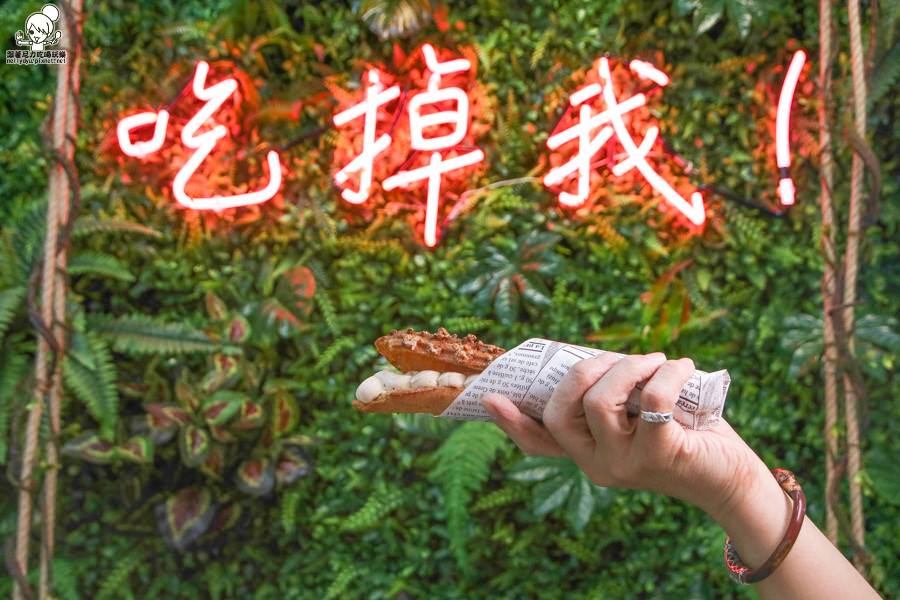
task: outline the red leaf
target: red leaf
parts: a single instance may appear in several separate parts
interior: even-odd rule
[[[312,460],[306,452],[300,448],[295,446],[288,446],[283,449],[281,454],[278,459],[276,469],[276,478],[279,485],[284,486],[289,485],[298,479],[311,473],[313,469],[313,465]]]
[[[150,414],[154,416],[159,422],[167,422],[173,425],[180,426],[186,425],[191,422],[190,414],[185,410],[175,405],[171,405],[154,403],[144,405],[144,409]]]
[[[210,492],[203,488],[190,487],[180,490],[156,507],[157,525],[160,532],[169,544],[178,550],[183,550],[207,530],[216,514],[216,508],[213,504]]]
[[[268,459],[260,458],[255,458],[244,461],[239,467],[236,474],[236,482],[239,489],[248,494],[255,496],[263,496],[267,494],[272,490],[275,480],[273,467],[271,463]]]

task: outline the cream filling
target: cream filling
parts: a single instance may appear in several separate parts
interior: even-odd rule
[[[359,402],[366,403],[370,402],[383,393],[399,389],[413,389],[433,387],[465,387],[474,382],[478,375],[467,376],[458,372],[441,372],[429,370],[406,373],[401,373],[391,370],[382,370],[364,380],[358,387],[356,391],[356,398]]]

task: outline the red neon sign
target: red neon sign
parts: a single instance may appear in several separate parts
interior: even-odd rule
[[[460,58],[441,61],[433,45],[425,44],[421,48],[428,74],[426,89],[412,96],[405,108],[408,114],[408,131],[409,147],[415,153],[403,163],[400,170],[384,178],[380,186],[386,192],[409,187],[418,182],[425,181],[427,186],[423,237],[426,246],[433,247],[438,244],[438,227],[442,183],[446,174],[478,164],[484,159],[484,152],[479,148],[470,149],[462,145],[469,133],[470,113],[470,101],[467,91],[457,85],[442,85],[445,77],[468,72],[472,65],[468,59]],[[370,197],[376,158],[385,153],[393,141],[392,131],[376,136],[376,127],[380,111],[400,96],[400,86],[394,85],[385,90],[378,71],[370,68],[364,100],[333,115],[333,123],[340,128],[358,118],[363,118],[362,149],[334,175],[334,181],[341,189],[341,196],[351,204],[362,204]],[[346,187],[352,175],[358,175],[357,190]],[[416,160],[416,154],[423,154],[426,160]],[[417,162],[419,166],[407,167]]]
[[[168,124],[169,114],[165,109],[158,112],[143,112],[121,119],[117,126],[117,137],[120,148],[127,156],[142,158],[159,150],[163,145]],[[132,142],[130,136],[132,130],[142,128],[154,124],[154,131],[151,139],[146,141]]]
[[[564,164],[554,167],[545,175],[543,182],[548,188],[563,185],[574,174],[577,178],[577,191],[573,193],[562,189],[557,194],[561,205],[567,207],[580,207],[588,198],[594,157],[614,138],[624,150],[625,158],[611,166],[612,175],[620,177],[634,168],[670,204],[697,226],[705,223],[705,209],[700,192],[692,192],[689,201],[676,191],[654,168],[646,157],[657,140],[659,129],[655,125],[648,128],[640,144],[636,144],[625,122],[623,116],[645,105],[647,101],[645,94],[639,93],[620,101],[617,97],[607,58],[602,57],[597,65],[600,82],[590,83],[572,93],[569,99],[570,107],[579,109],[577,123],[550,136],[546,144],[550,150],[556,150],[564,144],[577,141],[578,151]],[[670,82],[665,73],[643,61],[632,61],[628,67],[639,77],[662,87]],[[593,104],[601,97],[607,108],[595,113]]]
[[[795,188],[789,170],[791,163],[789,136],[790,119],[791,109],[797,83],[807,56],[803,50],[798,50],[793,56],[784,80],[778,102],[776,118],[776,160],[779,172],[778,194],[783,205],[792,205],[795,201]]]
[[[276,151],[268,151],[267,158],[270,180],[261,190],[225,196],[191,197],[186,191],[186,187],[191,178],[206,158],[212,153],[219,141],[228,135],[227,127],[215,123],[214,115],[237,90],[238,84],[234,78],[227,78],[207,88],[206,81],[210,66],[204,61],[199,61],[196,66],[192,87],[193,96],[205,103],[182,128],[181,139],[183,145],[195,151],[177,173],[172,182],[173,195],[178,203],[189,209],[222,211],[226,209],[263,203],[272,198],[280,189],[282,178],[279,156]],[[128,156],[142,158],[159,150],[163,144],[169,119],[169,112],[162,110],[157,113],[145,112],[123,118],[117,125],[117,136],[120,148]],[[154,131],[151,140],[139,142],[131,142],[131,131],[154,124]],[[202,133],[197,132],[209,121],[214,125]]]
[[[335,126],[340,127],[359,117],[364,117],[363,148],[359,155],[334,175],[335,182],[339,187],[346,183],[352,174],[359,173],[359,182],[357,191],[346,188],[342,188],[341,195],[350,204],[362,204],[369,196],[375,158],[389,147],[392,141],[391,135],[387,132],[375,139],[378,108],[398,98],[400,94],[400,88],[396,85],[384,90],[377,70],[371,68],[368,73],[368,85],[364,101],[334,115],[333,122]]]
[[[384,190],[389,191],[399,187],[405,187],[417,181],[427,180],[428,184],[424,239],[427,246],[434,247],[437,243],[437,224],[442,174],[477,164],[484,159],[483,151],[476,149],[445,160],[442,151],[451,149],[462,141],[467,132],[469,119],[469,99],[465,92],[457,87],[440,88],[441,80],[444,75],[470,70],[471,64],[467,59],[461,59],[439,62],[433,47],[426,43],[422,48],[430,74],[427,91],[414,96],[409,106],[411,139],[411,145],[414,150],[432,151],[428,165],[414,169],[402,171],[386,179],[383,183]],[[426,133],[427,128],[450,124],[453,128],[449,133],[428,137]],[[455,104],[455,110],[444,110],[423,114],[423,109],[429,106],[437,107],[440,103],[449,101]]]
[[[439,242],[442,196],[459,196],[472,178],[454,173],[481,163],[486,155],[477,145],[477,137],[487,129],[487,121],[470,107],[484,96],[474,82],[473,63],[467,58],[442,58],[431,44],[421,46],[425,67],[399,85],[392,75],[373,67],[366,71],[363,98],[352,105],[345,94],[335,93],[345,106],[331,117],[335,127],[360,134],[336,144],[335,156],[343,165],[332,177],[346,203],[360,206],[372,197],[376,179],[381,180],[381,191],[392,192],[424,183],[424,243],[431,248]],[[648,120],[650,101],[671,82],[667,74],[647,61],[635,60],[617,66],[616,77],[606,57],[598,60],[587,81],[568,96],[569,109],[547,141],[552,165],[543,178],[543,183],[554,190],[562,207],[577,208],[593,196],[591,177],[598,178],[602,166],[618,179],[630,173],[648,184],[650,189],[695,225],[702,226],[707,216],[700,192],[676,189],[666,165],[658,162],[659,127]],[[267,151],[268,181],[257,190],[229,195],[192,196],[186,189],[206,160],[229,135],[221,109],[238,92],[238,82],[233,76],[208,86],[209,64],[199,61],[190,85],[193,96],[202,103],[181,128],[179,140],[191,153],[172,178],[172,197],[187,209],[216,211],[265,203],[279,192],[283,177],[279,153],[273,150]],[[789,135],[792,102],[807,55],[802,50],[795,52],[782,84],[776,115],[776,160],[779,170],[778,195],[783,206],[795,203],[795,188],[790,176],[791,157]],[[117,143],[125,155],[143,160],[165,146],[169,123],[177,119],[166,110],[141,112],[120,118],[116,128]],[[396,205],[402,210],[421,211],[422,203]]]

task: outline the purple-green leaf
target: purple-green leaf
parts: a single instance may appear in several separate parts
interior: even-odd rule
[[[170,546],[180,551],[184,550],[195,540],[208,530],[217,512],[210,492],[203,488],[190,487],[180,490],[161,503],[156,506],[157,527]]]
[[[154,447],[152,440],[150,438],[142,436],[134,436],[114,450],[116,457],[128,461],[140,464],[147,464],[152,463]]]
[[[226,443],[234,443],[238,438],[229,428],[222,426],[210,426],[209,429],[212,438],[219,442]]]
[[[285,446],[278,458],[276,466],[276,478],[279,486],[286,486],[311,473],[313,469],[313,463],[311,457],[302,449],[296,446]]]
[[[237,487],[242,491],[250,495],[257,496],[263,496],[267,494],[272,490],[275,480],[274,469],[271,461],[265,458],[253,458],[245,461],[239,466],[235,475]]]
[[[243,402],[247,398],[243,393],[225,390],[221,390],[213,395],[205,404],[202,411],[202,415],[205,421],[211,426],[222,426],[239,413]]]
[[[144,405],[144,409],[155,417],[161,422],[167,422],[177,426],[183,426],[189,424],[191,420],[190,412],[176,405],[155,403]]]
[[[199,468],[203,473],[215,479],[221,479],[224,472],[226,456],[223,446],[219,444],[211,444],[208,454],[204,462]]]
[[[250,325],[247,319],[240,315],[234,315],[228,323],[227,332],[227,337],[229,341],[236,344],[244,342],[250,336]]]
[[[176,397],[184,408],[191,412],[195,412],[199,409],[201,402],[196,390],[189,384],[183,380],[178,380],[175,385],[175,393]]]
[[[210,291],[206,295],[206,304],[207,312],[211,320],[216,321],[223,321],[226,319],[228,311],[225,304],[217,295]]]
[[[209,535],[220,533],[234,527],[240,520],[243,514],[242,506],[236,502],[232,502],[218,510],[216,515],[208,530]]]
[[[93,431],[89,431],[71,440],[62,447],[62,452],[64,455],[71,456],[96,464],[109,464],[116,460],[117,456],[115,446],[110,442],[102,440],[98,434]]]
[[[258,428],[263,424],[265,415],[261,406],[253,401],[244,400],[241,405],[239,417],[235,427],[240,430],[254,429]]]
[[[281,437],[287,434],[293,430],[299,421],[299,410],[295,399],[288,391],[277,391],[274,397],[272,413],[272,433],[275,438]]]
[[[179,432],[179,445],[183,462],[188,466],[192,467],[196,467],[200,465],[206,460],[210,447],[210,443],[209,434],[204,430],[192,425],[188,425]]]
[[[227,388],[232,386],[241,378],[240,364],[237,358],[224,354],[218,354],[213,357],[214,369],[206,374],[200,384],[201,389],[208,394],[213,393],[223,388]]]

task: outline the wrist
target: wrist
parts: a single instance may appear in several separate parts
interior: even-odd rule
[[[731,539],[742,560],[751,567],[756,567],[767,559],[782,539],[789,524],[793,504],[770,471],[760,462],[753,472],[745,475],[745,485],[735,491],[728,504],[722,507],[719,512],[710,515],[720,524]]]

